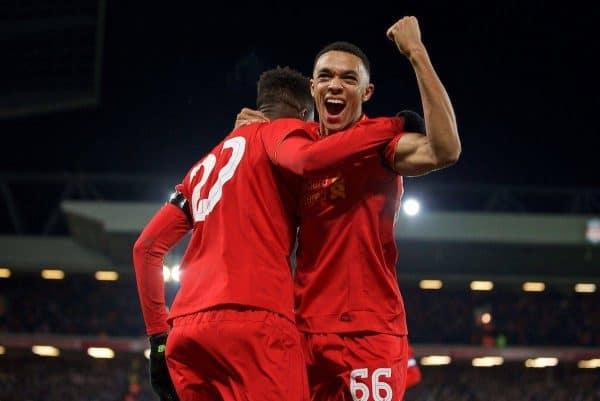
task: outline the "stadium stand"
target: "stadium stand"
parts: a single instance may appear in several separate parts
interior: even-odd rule
[[[398,279],[405,300],[411,338],[424,380],[406,394],[406,401],[468,400],[571,400],[584,401],[600,399],[600,309],[598,253],[594,213],[582,213],[583,209],[558,209],[557,205],[580,199],[570,192],[551,210],[537,210],[526,207],[505,210],[519,199],[518,190],[510,203],[492,191],[487,199],[467,210],[440,209],[429,203],[419,216],[399,215],[396,234],[400,255]],[[0,235],[0,400],[70,399],[143,401],[156,399],[148,387],[145,353],[147,347],[131,263],[131,246],[145,222],[162,203],[147,188],[161,188],[167,199],[170,179],[163,177],[105,176],[75,177],[1,176],[4,225],[13,228]],[[35,219],[19,210],[20,188],[40,188],[31,182],[44,181],[54,195]],[[187,243],[185,238],[165,260],[164,273],[168,303],[177,292],[177,266]],[[424,187],[414,191],[431,200]],[[439,191],[439,197],[459,191]],[[583,207],[588,203],[573,202]]]

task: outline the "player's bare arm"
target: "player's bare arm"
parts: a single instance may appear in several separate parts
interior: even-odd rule
[[[431,62],[426,48],[422,42],[418,20],[412,15],[401,19],[388,29],[387,35],[390,40],[394,41],[400,52],[408,58],[415,72],[421,97],[427,134],[423,135],[412,133],[404,134],[397,143],[394,158],[394,168],[397,173],[406,176],[416,176],[421,175],[450,166],[458,160],[461,152],[461,145],[458,132],[455,114],[449,97]]]

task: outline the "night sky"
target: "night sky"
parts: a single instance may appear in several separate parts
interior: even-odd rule
[[[598,57],[598,6],[578,7],[574,2],[552,9],[542,0],[498,2],[389,2],[384,7],[368,1],[361,6],[343,2],[281,2],[277,5],[258,2],[244,5],[227,4],[226,10],[204,4],[200,10],[189,5],[145,2],[143,6],[108,2],[107,8],[101,102],[99,109],[63,112],[0,121],[0,132],[16,142],[15,151],[3,145],[0,172],[112,172],[166,174],[183,177],[188,168],[232,129],[236,113],[244,106],[254,106],[256,80],[261,71],[279,65],[288,65],[310,75],[314,54],[330,41],[345,40],[359,45],[370,57],[375,94],[364,110],[371,116],[389,115],[406,108],[421,111],[416,81],[410,65],[385,36],[386,29],[403,15],[417,15],[429,55],[453,102],[463,146],[462,159],[452,168],[421,178],[430,182],[573,187],[597,187],[600,94],[598,82],[599,64],[591,59]]]

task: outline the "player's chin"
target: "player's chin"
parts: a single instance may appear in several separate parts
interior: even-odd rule
[[[328,113],[326,112],[324,116],[323,121],[325,125],[328,129],[338,129],[346,124],[346,120],[348,119],[344,118],[344,117],[343,113],[334,114]]]
[[[352,122],[350,120],[339,118],[339,116],[335,116],[332,118],[326,118],[324,121],[324,125],[326,129],[330,132],[335,132],[340,131],[346,129],[350,127]]]

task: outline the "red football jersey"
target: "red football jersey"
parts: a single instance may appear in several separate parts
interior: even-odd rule
[[[295,301],[298,328],[303,331],[317,333],[342,333],[367,331],[406,336],[407,330],[403,300],[398,286],[396,273],[397,251],[394,235],[394,225],[403,190],[402,179],[384,161],[380,151],[371,151],[360,158],[343,163],[323,174],[303,182],[300,206],[299,244],[296,257],[295,290]],[[391,157],[398,137],[387,147],[386,154]]]
[[[188,200],[194,220],[194,229],[181,264],[180,287],[171,308],[169,319],[224,304],[240,304],[274,311],[290,318],[293,316],[292,289],[289,267],[289,257],[294,238],[294,227],[299,178],[274,166],[267,151],[272,151],[287,133],[305,126],[300,120],[284,119],[272,124],[252,124],[233,131],[204,158],[191,169],[177,188]]]
[[[190,170],[177,188],[188,199],[195,226],[181,265],[180,288],[171,308],[169,319],[219,305],[236,304],[270,310],[294,320],[292,279],[290,269],[290,257],[295,239],[300,182],[297,174],[310,174],[344,161],[355,155],[362,155],[381,148],[403,129],[402,119],[376,119],[359,124],[349,132],[317,141],[309,140],[308,125],[300,120],[280,119],[271,123],[253,124],[235,130]]]

